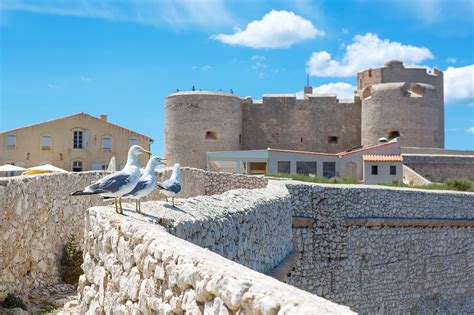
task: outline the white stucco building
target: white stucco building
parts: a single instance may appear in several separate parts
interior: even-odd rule
[[[371,146],[357,148],[352,150],[336,153],[324,153],[278,149],[231,151],[207,152],[207,170],[247,174],[273,174],[277,173],[304,174],[312,176],[337,177],[352,177],[369,184],[396,181],[402,182],[402,159],[400,145],[398,138],[391,141]]]

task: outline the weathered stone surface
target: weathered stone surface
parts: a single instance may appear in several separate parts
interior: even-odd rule
[[[355,185],[314,185],[291,183],[287,185],[291,195],[294,215],[314,218],[315,223],[307,228],[293,228],[293,237],[296,250],[300,251],[300,257],[285,282],[347,306],[361,313],[408,313],[418,309],[421,313],[432,314],[442,309],[464,310],[460,313],[474,313],[474,229],[472,225],[474,218],[474,193],[432,191]],[[438,299],[433,303],[433,297],[440,295]]]
[[[86,231],[99,230],[97,235],[111,234],[124,235],[126,245],[124,255],[135,256],[137,246],[144,250],[144,257],[150,257],[157,262],[155,273],[141,271],[134,265],[129,273],[124,271],[120,277],[124,277],[126,285],[114,286],[110,285],[104,290],[104,283],[98,278],[94,278],[79,288],[80,306],[80,313],[94,313],[111,306],[116,312],[122,308],[125,314],[133,314],[137,312],[145,314],[160,313],[164,314],[185,312],[191,314],[228,314],[240,312],[240,314],[311,314],[319,313],[330,314],[347,314],[352,313],[349,308],[334,303],[285,284],[229,260],[198,246],[169,234],[163,226],[150,223],[147,216],[153,215],[155,210],[147,208],[154,203],[146,203],[141,206],[145,214],[140,217],[136,215],[120,216],[110,207],[96,207],[89,209],[86,224]],[[104,265],[101,253],[94,252],[94,244],[106,242],[105,237],[98,237],[86,232],[86,254],[91,255],[94,265],[86,267],[100,270]],[[239,208],[221,209],[223,217],[226,211],[232,211],[235,215],[244,210],[252,218],[251,211],[242,199],[243,205]],[[253,200],[256,207],[263,198],[257,190],[241,194],[261,196]],[[196,211],[192,214],[196,220],[190,224],[199,224],[199,218],[211,215]],[[189,218],[177,210],[171,210],[176,212],[181,223]],[[139,288],[137,301],[135,291],[131,294],[131,288]],[[97,292],[103,290],[105,295],[102,301]],[[106,275],[110,277],[113,271],[105,268]],[[209,199],[207,204],[213,210],[213,202]],[[229,192],[218,198],[230,197]],[[231,235],[233,226],[228,226],[229,234]],[[258,239],[248,238],[248,242],[254,242]],[[289,216],[287,226],[291,223]],[[105,246],[95,246],[100,249]],[[248,255],[254,255],[253,251]]]
[[[104,176],[105,172],[82,172],[80,173],[60,173],[21,177],[2,178],[0,186],[0,241],[0,301],[10,292],[25,295],[33,288],[59,282],[59,261],[68,235],[74,235],[79,243],[82,243],[84,232],[84,214],[86,209],[94,205],[111,204],[111,201],[104,202],[100,196],[82,196],[70,197],[69,193],[83,188],[92,182]],[[199,195],[214,194],[237,188],[264,188],[269,180],[262,177],[255,177],[225,173],[211,173],[196,169],[182,168],[183,190],[179,197],[186,198]],[[102,248],[94,248],[96,252],[117,250],[117,239],[112,240],[110,235],[104,235],[107,239]],[[113,255],[123,263],[118,267],[129,271],[135,262],[131,257]],[[157,188],[146,200],[160,200],[164,198]],[[170,176],[170,170],[164,170],[160,177],[162,181]],[[119,240],[119,252],[124,244]],[[108,264],[117,264],[117,261],[109,261]],[[223,249],[231,252],[231,247]],[[134,206],[128,205],[126,207],[134,209]]]

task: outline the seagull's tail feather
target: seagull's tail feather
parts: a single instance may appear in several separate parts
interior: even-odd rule
[[[82,191],[75,191],[77,192],[73,192],[68,195],[72,196],[87,195],[92,195],[99,194],[103,191],[88,192]]]

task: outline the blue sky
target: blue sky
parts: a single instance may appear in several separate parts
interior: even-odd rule
[[[163,115],[164,97],[177,89],[190,89],[194,84],[198,89],[232,91],[239,95],[259,99],[263,93],[295,93],[302,90],[308,73],[316,91],[337,93],[342,98],[349,96],[353,89],[355,73],[365,68],[381,66],[385,59],[402,59],[406,64],[436,67],[445,72],[445,108],[446,148],[474,150],[474,1],[409,0],[391,1],[221,1],[217,0],[147,1],[62,1],[58,0],[16,1],[3,0],[0,4],[1,60],[0,130],[6,130],[82,111],[93,115],[108,114],[110,121],[155,138],[153,150],[157,155],[163,152]]]

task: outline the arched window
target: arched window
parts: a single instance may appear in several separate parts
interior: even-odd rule
[[[400,137],[400,133],[397,131],[393,131],[389,133],[389,140],[390,140]]]
[[[133,136],[130,136],[129,139],[129,147],[133,146],[134,145],[138,145],[138,141],[137,137]]]
[[[205,137],[206,140],[217,140],[217,132],[213,131],[207,131]]]
[[[77,161],[73,161],[72,167],[72,171],[75,172],[79,172],[83,171],[83,162],[79,160],[75,160]]]
[[[74,130],[73,133],[73,148],[76,149],[83,149],[84,145],[84,141],[83,132],[82,130]]]
[[[104,135],[102,138],[102,150],[105,151],[111,151],[112,143],[112,137],[109,135]]]

